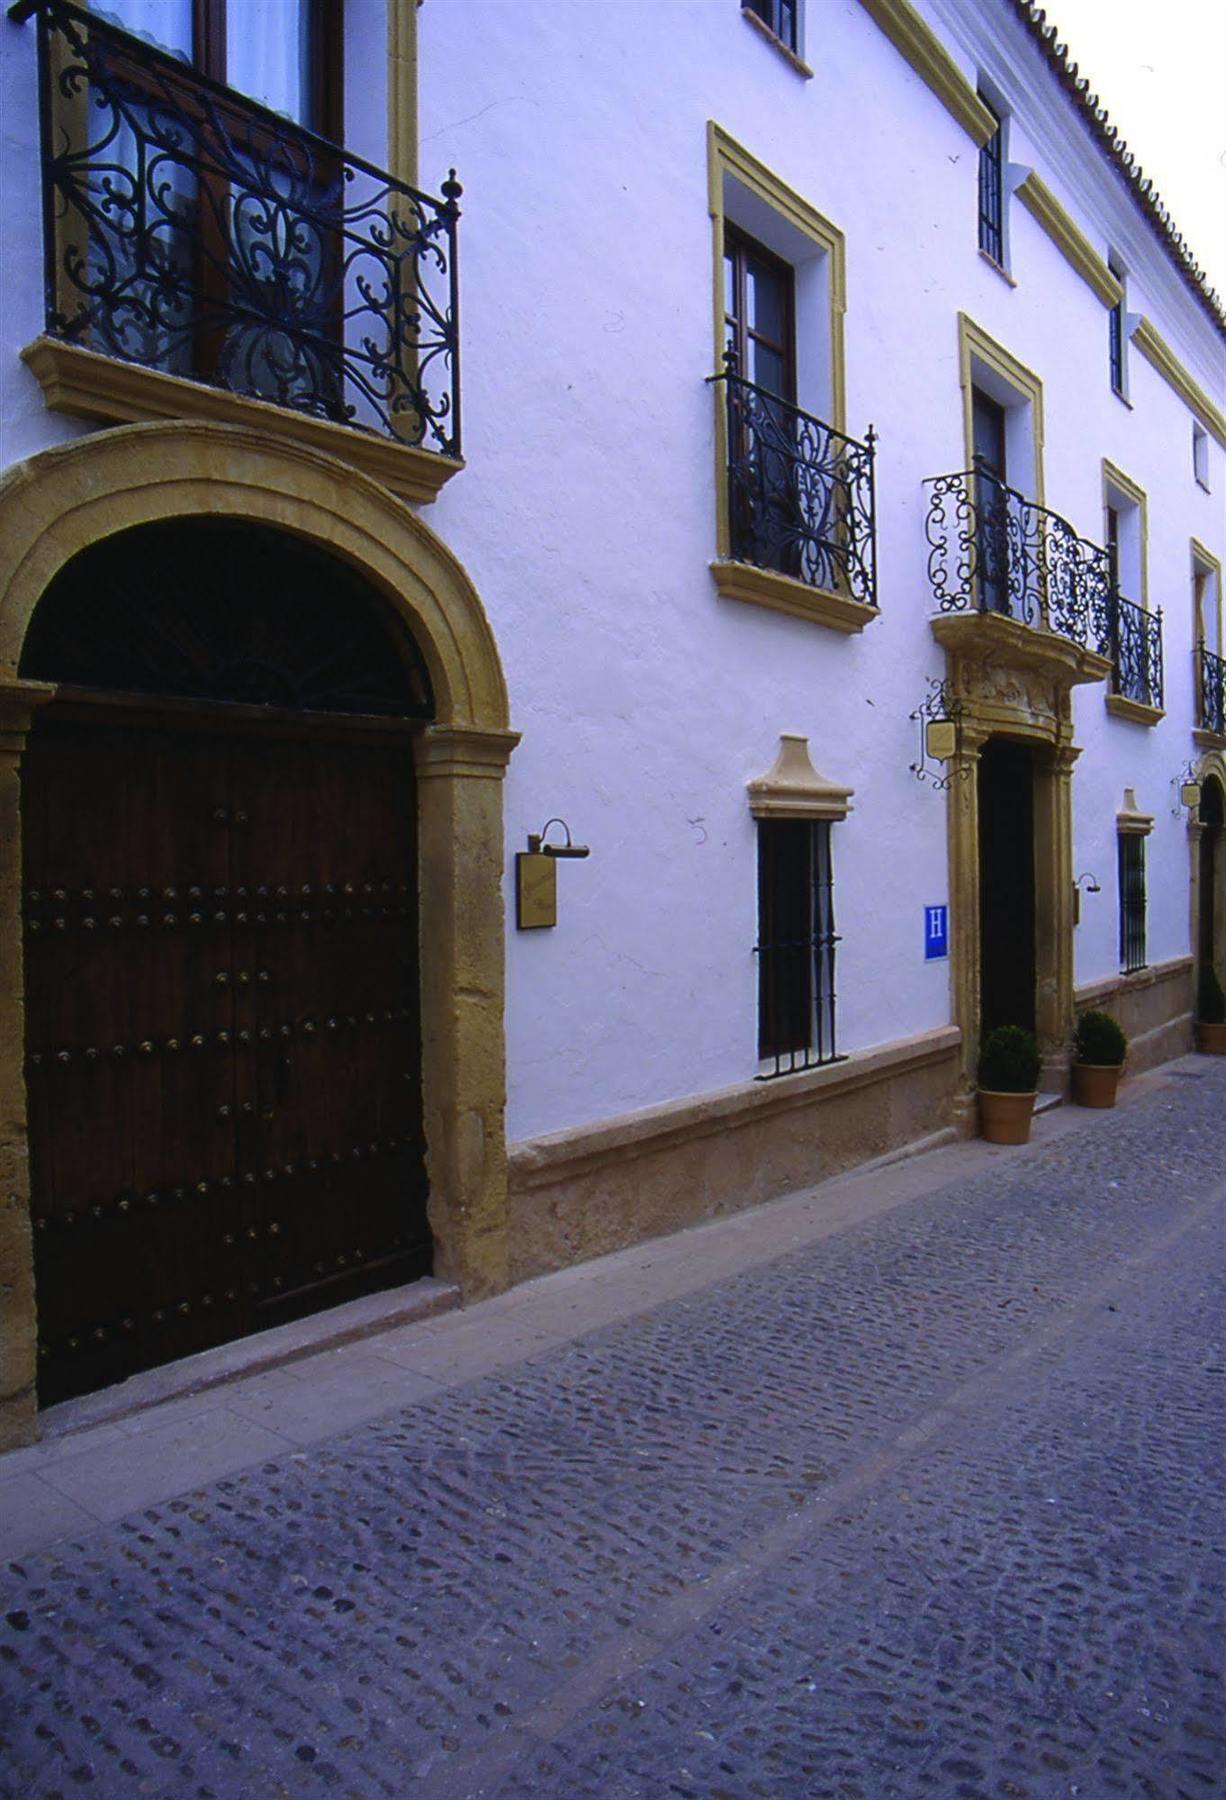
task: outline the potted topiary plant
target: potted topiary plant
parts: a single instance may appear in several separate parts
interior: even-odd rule
[[[1115,1019],[1103,1012],[1090,1010],[1078,1015],[1073,1040],[1072,1084],[1074,1102],[1085,1107],[1108,1108],[1115,1106],[1118,1086],[1128,1046],[1127,1037]]]
[[[1206,962],[1201,969],[1198,988],[1197,1025],[1197,1048],[1204,1053],[1226,1055],[1226,994],[1212,964]]]
[[[980,1049],[978,1079],[981,1134],[989,1142],[1005,1144],[1023,1144],[1029,1141],[1040,1063],[1037,1042],[1033,1033],[1019,1026],[998,1026],[985,1036]]]

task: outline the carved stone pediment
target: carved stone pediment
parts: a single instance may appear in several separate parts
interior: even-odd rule
[[[1065,638],[1029,627],[1000,614],[975,612],[945,615],[930,620],[934,637],[946,652],[950,685],[966,716],[986,734],[995,729],[1020,731],[1052,742],[1067,735],[1071,720],[1071,687],[1108,678],[1110,661]]]

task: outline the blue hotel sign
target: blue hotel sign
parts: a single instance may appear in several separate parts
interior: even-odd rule
[[[933,960],[948,957],[948,904],[926,905],[924,909],[925,924],[924,930],[925,952],[925,960]]]

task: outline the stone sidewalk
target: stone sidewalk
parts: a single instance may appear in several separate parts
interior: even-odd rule
[[[1131,1085],[1117,1114],[1049,1113],[1024,1151],[960,1143],[536,1283],[480,1307],[404,1326],[319,1356],[91,1426],[64,1408],[48,1441],[0,1461],[0,1521],[8,1539],[0,1646],[0,1793],[207,1795],[702,1796],[1164,1794],[1226,1792],[1222,1691],[1223,1200],[1226,1195],[1226,1067],[1190,1057]]]

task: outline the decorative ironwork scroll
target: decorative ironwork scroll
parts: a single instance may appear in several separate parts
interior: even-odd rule
[[[434,199],[65,0],[38,0],[48,333],[70,343],[449,455],[460,455],[456,238],[460,188],[453,175]]]
[[[965,471],[928,479],[931,494],[926,526],[929,576],[940,612],[995,611],[1033,628],[1048,630],[1106,656],[1110,654],[1112,585],[1109,559],[1106,550],[1078,536],[1066,520],[981,471]]]
[[[1112,595],[1110,652],[1113,666],[1111,691],[1120,696],[1160,710],[1163,705],[1164,681],[1161,610],[1151,613],[1117,593]]]
[[[1203,642],[1198,645],[1199,699],[1199,728],[1221,735],[1226,735],[1226,660],[1212,651]]]
[[[711,379],[724,382],[727,402],[728,500],[731,557],[784,575],[876,608],[874,434],[871,427],[863,444],[736,374],[734,354],[728,353],[725,372]]]

